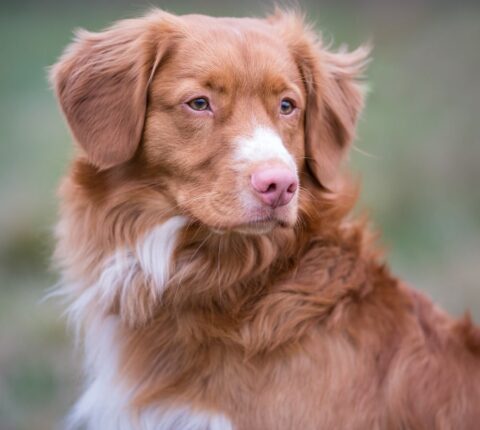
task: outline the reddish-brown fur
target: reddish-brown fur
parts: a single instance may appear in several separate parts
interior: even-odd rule
[[[146,18],[124,22],[101,34],[84,34],[54,68],[53,78],[59,100],[81,150],[61,188],[62,206],[59,243],[56,254],[69,278],[92,282],[100,275],[102,261],[121,246],[133,246],[144,234],[173,215],[186,214],[192,221],[182,232],[174,257],[172,275],[161,298],[139,273],[129,295],[114,298],[106,311],[122,317],[121,378],[142,384],[133,404],[139,409],[166,400],[226,414],[236,429],[476,429],[480,424],[480,333],[467,319],[457,323],[391,275],[364,224],[348,218],[357,191],[338,175],[338,165],[352,140],[363,99],[357,80],[365,62],[365,49],[349,53],[330,53],[294,13],[278,13],[266,20],[216,19],[198,16],[177,17],[157,11]],[[260,235],[236,233],[235,226],[244,223],[233,188],[236,177],[228,166],[229,142],[249,125],[249,113],[276,128],[299,167],[301,187],[297,220]],[[215,94],[223,116],[206,126],[178,110],[177,101],[183,86],[197,88],[200,81]],[[277,96],[287,85],[302,111],[282,124],[271,111]],[[243,38],[238,40],[228,29],[233,26],[242,30]]]

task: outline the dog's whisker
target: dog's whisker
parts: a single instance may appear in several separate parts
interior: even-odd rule
[[[360,148],[356,145],[352,145],[352,149],[357,152],[367,157],[372,158],[378,160],[382,159],[381,158],[380,156],[373,154],[370,153]]]

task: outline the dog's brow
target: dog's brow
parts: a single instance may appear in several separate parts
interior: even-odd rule
[[[294,83],[288,80],[284,75],[278,74],[270,74],[265,77],[263,87],[264,91],[274,95],[279,95],[288,91],[294,92],[298,97],[303,99],[302,94],[298,86]]]
[[[221,79],[207,78],[203,83],[202,85],[207,88],[213,91],[218,93],[223,94],[227,92],[227,85],[223,83]]]
[[[265,80],[265,88],[269,91],[275,94],[279,94],[288,90],[290,87],[283,76],[277,75],[273,75],[275,76],[267,76]]]

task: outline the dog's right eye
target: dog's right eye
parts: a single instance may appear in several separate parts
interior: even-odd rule
[[[208,99],[204,97],[199,97],[201,98],[196,98],[189,101],[187,104],[190,108],[196,111],[202,111],[209,110],[210,107]]]
[[[292,113],[295,109],[295,105],[293,101],[287,98],[283,98],[280,105],[280,113],[283,115],[288,115]]]

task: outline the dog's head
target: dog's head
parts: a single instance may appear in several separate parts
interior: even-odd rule
[[[276,226],[292,226],[296,222],[299,203],[305,185],[331,189],[335,187],[340,162],[353,138],[356,121],[362,106],[362,92],[357,80],[366,59],[366,50],[360,49],[354,52],[330,52],[296,14],[280,12],[266,19],[230,19],[191,15],[178,17],[156,10],[143,18],[123,21],[101,33],[80,32],[76,40],[52,70],[52,78],[61,106],[86,163],[95,166],[98,171],[122,171],[121,180],[140,180],[166,195],[175,211],[189,216],[214,230],[233,230],[245,233],[266,233]]]

